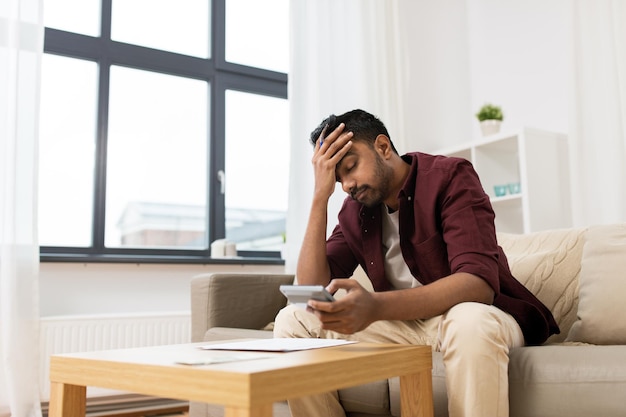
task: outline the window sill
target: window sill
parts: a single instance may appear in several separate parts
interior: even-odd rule
[[[71,254],[49,253],[40,253],[40,262],[87,263],[125,263],[148,264],[201,264],[208,265],[212,264],[221,265],[284,265],[284,260],[278,256],[245,256],[214,258],[204,256],[172,255],[160,255],[156,256],[142,255],[98,254],[100,255],[88,254]]]

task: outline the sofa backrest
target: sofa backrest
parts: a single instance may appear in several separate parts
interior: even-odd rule
[[[560,334],[551,336],[546,343],[560,342],[564,341],[577,317],[579,297],[579,279],[586,228],[571,228],[536,232],[527,234],[519,234],[497,233],[498,241],[506,255],[513,275],[545,304],[553,314],[561,330]]]
[[[585,245],[582,253],[581,270],[579,280],[579,299],[577,313],[578,317],[570,329],[566,342],[595,344],[602,345],[626,345],[626,303],[623,298],[626,293],[626,223],[597,225],[589,227],[585,234]]]

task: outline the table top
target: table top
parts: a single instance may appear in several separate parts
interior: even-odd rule
[[[429,346],[360,343],[282,353],[266,352],[217,351],[200,349],[208,343],[186,344],[53,355],[50,362],[50,381],[79,386],[94,386],[163,397],[220,404],[228,406],[254,406],[312,394],[320,393],[396,376],[409,375],[432,369],[431,350]],[[203,364],[233,359],[237,360],[221,363]],[[182,363],[200,363],[196,366]]]

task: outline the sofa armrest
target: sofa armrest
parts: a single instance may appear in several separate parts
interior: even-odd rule
[[[282,274],[211,273],[199,275],[192,278],[191,283],[191,298],[192,342],[202,342],[207,330],[214,327],[227,327],[249,329],[260,329],[273,321],[279,310],[286,306],[287,300],[278,289],[281,284],[294,284],[294,275]]]

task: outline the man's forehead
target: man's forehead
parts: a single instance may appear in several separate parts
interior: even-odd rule
[[[358,151],[355,151],[352,147],[351,149],[347,151],[347,152],[338,163],[337,165],[337,169],[339,169],[346,159],[352,157],[357,157],[358,155]]]
[[[353,141],[351,148],[347,152],[337,164],[335,170],[336,175],[338,179],[338,172],[343,168],[343,164],[348,160],[363,157],[365,153],[369,151],[373,151],[369,145],[365,142],[361,141]]]

